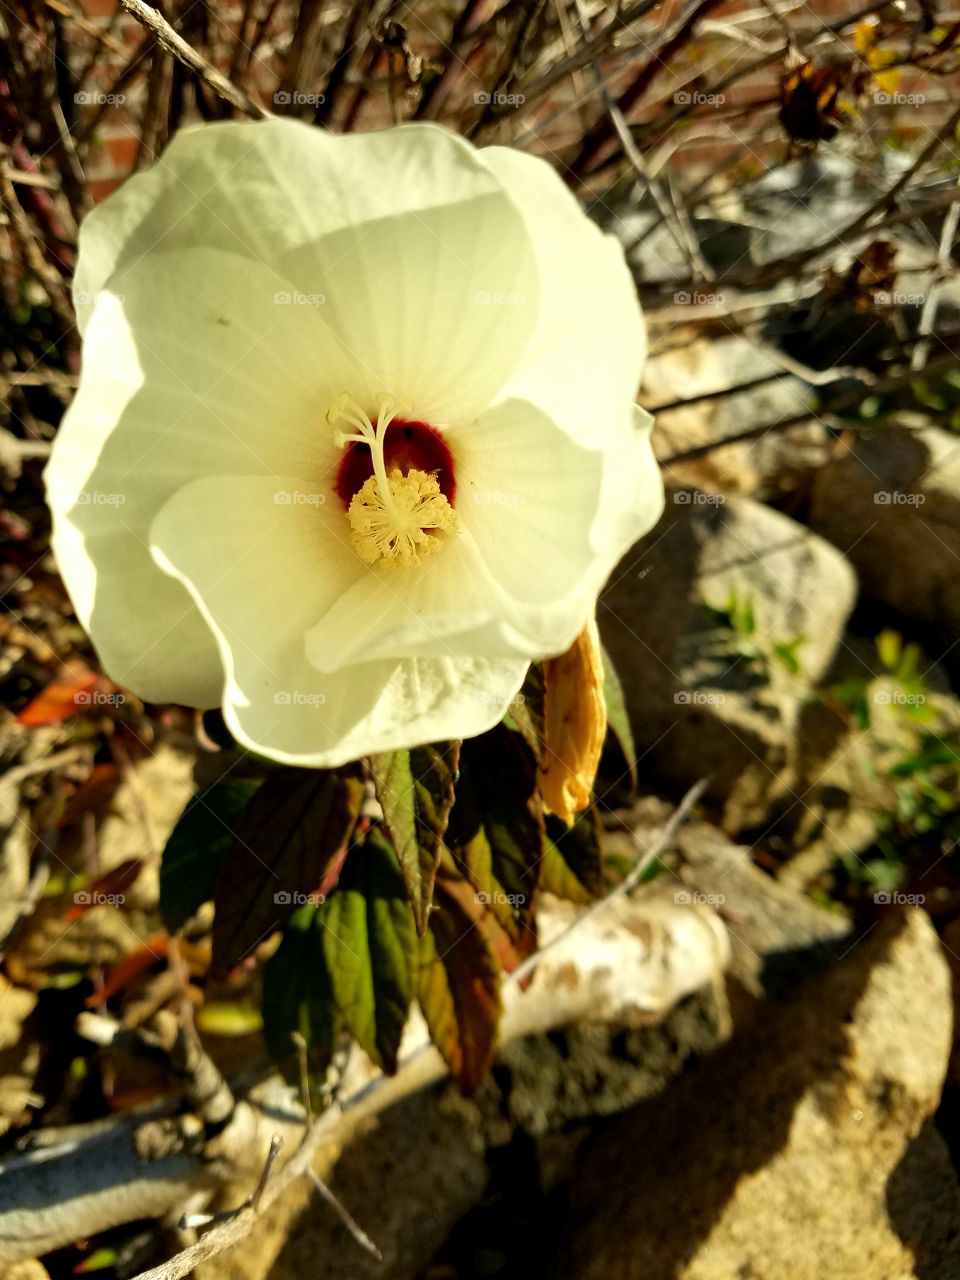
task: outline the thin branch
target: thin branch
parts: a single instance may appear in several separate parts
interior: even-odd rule
[[[586,921],[608,907],[611,902],[621,896],[629,895],[640,883],[653,864],[673,843],[679,830],[689,817],[708,784],[709,778],[702,778],[689,789],[653,843],[643,852],[630,872],[618,886],[608,895],[595,901],[558,933],[552,937],[508,975],[506,982],[521,983],[533,973],[546,953],[565,939]]]
[[[195,74],[215,92],[240,112],[257,119],[265,118],[269,113],[244,91],[233,84],[219,71],[186,42],[162,16],[159,12],[140,0],[120,0],[125,10],[140,22],[155,38],[159,45]]]
[[[838,397],[826,409],[805,411],[774,423],[768,423],[672,454],[659,460],[664,467],[694,460],[725,446],[756,439],[772,432],[782,432],[816,419],[845,429],[872,430],[883,429],[875,422],[859,423],[839,420],[836,416],[840,411],[855,406],[864,396],[866,388],[859,386]],[[907,386],[917,378],[917,372],[911,368],[902,373],[877,380],[870,389],[872,394],[881,394]],[[924,373],[928,376],[956,366],[957,356],[950,352],[928,365]]]

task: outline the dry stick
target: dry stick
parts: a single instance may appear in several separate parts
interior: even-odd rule
[[[379,1262],[383,1262],[383,1256],[381,1251],[378,1247],[363,1230],[342,1203],[311,1166],[307,1171],[307,1176],[315,1188],[328,1205],[333,1208],[353,1238],[364,1250],[368,1252]]]
[[[318,105],[314,113],[314,123],[319,124],[328,122],[332,117],[347,75],[354,51],[360,39],[363,22],[367,13],[366,0],[354,0],[346,23],[341,41],[328,75],[324,84],[323,102]]]
[[[523,100],[517,103],[506,103],[499,107],[494,107],[492,114],[499,119],[522,112],[570,74],[585,67],[605,53],[612,42],[659,4],[662,0],[638,0],[638,2],[622,10],[617,18],[592,39],[582,43],[576,51],[553,64],[528,86],[520,86]]]
[[[449,55],[440,74],[428,83],[421,96],[414,113],[414,119],[435,119],[460,66],[460,53],[469,34],[469,30],[477,10],[482,4],[484,0],[466,0],[454,22],[448,44]]]
[[[211,89],[242,113],[257,119],[264,119],[268,113],[245,92],[234,85],[219,71],[190,46],[159,13],[141,0],[119,0],[125,10],[151,32],[161,47],[201,78]]]
[[[677,29],[652,55],[617,101],[619,110],[625,118],[644,95],[652,82],[666,66],[674,54],[688,42],[699,19],[718,5],[721,0],[692,0]],[[575,174],[582,178],[588,173],[591,164],[608,139],[607,119],[603,118],[586,134],[579,152],[570,167]]]
[[[911,165],[890,188],[845,226],[820,243],[770,264],[766,264],[735,278],[738,285],[745,287],[758,284],[768,285],[794,274],[812,261],[865,234],[874,234],[897,222],[913,221],[922,210],[906,210],[875,223],[871,220],[899,197],[921,167],[936,154],[939,149],[954,132],[960,120],[960,107],[957,107],[936,132]],[[696,287],[697,282],[671,282],[674,288]],[[950,201],[958,197],[958,190],[949,192]]]
[[[104,31],[85,16],[78,5],[65,3],[64,0],[45,0],[47,8],[69,19],[76,27],[115,55],[125,56],[128,51],[127,46],[113,36],[112,31],[116,15],[111,18],[109,27]],[[78,83],[82,84],[90,68],[86,68],[86,73],[78,74]]]
[[[162,147],[162,136],[167,117],[172,78],[170,71],[172,64],[167,53],[157,44],[151,56],[146,100],[141,118],[137,150],[133,166],[134,172],[153,163]]]
[[[696,459],[724,446],[762,437],[769,432],[786,430],[806,423],[813,419],[821,420],[835,417],[838,411],[854,406],[863,395],[867,388],[859,387],[841,395],[826,409],[818,412],[811,410],[797,414],[772,424],[766,424],[726,436],[706,444],[683,450],[660,459],[661,466],[669,466]],[[881,394],[906,386],[918,377],[916,371],[909,369],[903,373],[878,380],[870,387],[871,394]],[[928,364],[924,373],[928,376],[956,366],[957,357],[951,352]],[[875,423],[863,423],[842,421],[843,428],[856,430],[883,429]]]
[[[493,106],[504,89],[514,77],[525,45],[541,21],[547,0],[523,0],[521,11],[511,41],[506,45],[496,65],[488,101],[475,120],[465,131],[467,138],[474,139],[490,124],[496,122]]]
[[[242,16],[232,48],[227,74],[228,79],[232,82],[236,82],[241,76],[243,72],[242,64],[244,51],[251,48],[256,26],[256,13],[258,0],[244,0]]]
[[[656,860],[673,842],[680,827],[687,819],[707,784],[708,779],[701,779],[686,794],[652,845],[642,853],[629,875],[606,897],[595,903],[548,941],[540,950],[506,978],[504,982],[517,983],[529,976],[545,953],[570,935],[584,919],[589,919],[613,900],[631,892]],[[243,1240],[254,1230],[258,1211],[251,1205],[240,1210],[228,1221],[215,1226],[197,1242],[169,1261],[136,1276],[134,1280],[182,1280],[197,1266]],[[301,1176],[310,1176],[315,1157],[328,1134],[329,1110],[308,1127],[300,1146],[288,1162],[263,1188],[260,1209],[267,1210]],[[379,1076],[349,1100],[349,1108],[361,1107],[375,1090],[390,1086],[398,1079]],[[432,1045],[427,1041],[404,1057],[400,1065],[401,1069],[429,1062],[428,1052]],[[376,1249],[357,1226],[357,1239],[367,1247]],[[313,1182],[318,1190],[324,1191],[322,1182]],[[427,1072],[424,1081],[434,1078]]]
[[[120,71],[88,120],[77,127],[74,134],[78,148],[82,149],[87,146],[104,116],[139,70],[141,62],[157,44],[152,32],[147,31],[141,45],[133,49],[126,64]]]
[[[676,104],[671,98],[654,105],[649,122],[633,127],[639,139],[649,143],[659,141],[669,133],[679,121],[696,112],[696,103]],[[785,57],[789,47],[783,45],[730,72],[710,88],[710,92],[718,95],[742,80]],[[815,29],[796,33],[797,44],[803,45],[824,34],[835,35],[851,25],[883,8],[882,0],[872,0],[868,5],[830,24],[819,24]],[[618,158],[614,155],[600,162],[592,169],[590,177],[594,178]],[[535,90],[531,89],[524,104],[519,109],[526,106]]]
[[[953,203],[944,220],[938,247],[938,260],[928,278],[925,298],[918,327],[919,340],[910,359],[913,370],[922,370],[928,360],[941,292],[941,278],[949,272],[953,247],[960,218],[960,204]],[[960,197],[960,183],[955,192]]]
[[[293,36],[285,59],[275,97],[275,103],[293,105],[293,94],[302,85],[304,69],[314,49],[315,39],[323,9],[322,0],[300,0]]]
[[[385,28],[395,12],[405,10],[404,0],[387,0],[386,7],[381,9],[380,0],[369,0],[368,38],[359,55],[356,80],[353,97],[347,107],[341,127],[342,132],[349,132],[354,129],[362,108],[370,94],[368,80],[372,78],[381,49],[381,45],[376,34],[377,30]]]
[[[948,190],[913,208],[898,211],[870,225],[865,231],[874,236],[879,233],[937,212],[960,201],[960,185]],[[723,276],[720,282],[729,288],[767,287],[791,276],[801,276],[808,261],[800,261],[781,273],[777,269],[789,260],[785,258],[773,263],[764,265],[749,274]],[[676,278],[660,283],[672,293],[679,290],[693,291],[715,282]],[[850,227],[836,233],[830,243],[824,242],[809,251],[811,259],[834,249],[838,251],[845,246],[836,242],[841,238],[850,238]],[[646,238],[648,230],[629,247],[634,248]],[[881,208],[888,198],[888,194],[878,199],[877,206]],[[936,261],[929,267],[919,268],[933,270],[938,265]]]
[[[29,221],[22,207],[9,175],[9,161],[7,151],[5,147],[0,152],[0,197],[7,210],[11,225],[21,246],[26,263],[46,291],[53,309],[68,330],[73,328],[74,318],[68,294],[63,279],[47,260],[35,237]]]
[[[603,103],[629,162],[660,213],[681,253],[685,255],[690,269],[697,268],[703,276],[710,276],[711,272],[700,251],[699,245],[688,223],[683,223],[675,214],[675,209],[657,181],[651,177],[644,158],[634,142],[622,110],[604,84],[598,62],[594,61],[591,66],[595,82],[600,90]],[[588,41],[590,36],[590,23],[581,0],[574,0],[574,8],[582,35]]]
[[[185,1215],[178,1224],[181,1230],[189,1230],[231,1220],[246,1209],[258,1209],[271,1173],[282,1146],[282,1135],[275,1134],[271,1140],[268,1152],[257,1186],[251,1196],[237,1209],[215,1214],[200,1213]]]
[[[624,879],[610,894],[594,902],[557,934],[548,940],[539,950],[528,957],[508,976],[508,981],[521,982],[533,973],[545,953],[562,941],[582,923],[604,909],[616,898],[631,893],[639,884],[653,864],[672,844],[681,826],[685,823],[709,782],[709,778],[701,778],[687,792],[657,837],[648,849],[642,852],[635,865]]]

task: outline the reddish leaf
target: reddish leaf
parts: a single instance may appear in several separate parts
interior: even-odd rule
[[[169,946],[169,938],[165,933],[153,937],[141,948],[127,956],[110,971],[101,987],[86,998],[85,1007],[94,1007],[133,985],[149,972],[155,965],[166,957]]]
[[[472,885],[478,905],[488,907],[519,952],[526,955],[536,949],[535,906],[540,867],[545,850],[544,816],[536,789],[536,771],[532,756],[520,735],[500,724],[489,732],[463,743],[460,758],[460,773],[445,839],[459,870]]]
[[[66,803],[59,821],[60,827],[67,827],[78,821],[86,812],[99,808],[110,798],[121,780],[121,773],[117,764],[112,762],[103,762],[94,765],[89,775],[69,798]]]
[[[437,909],[431,913],[427,932],[421,942],[421,963],[418,981],[418,999],[432,1039],[462,1091],[469,1094],[477,1089],[492,1062],[501,1010],[500,992],[501,970],[486,931],[477,925],[476,913],[465,908],[473,899],[450,891],[450,882],[442,876],[436,884]]]
[[[101,678],[94,672],[85,669],[58,677],[46,686],[17,716],[18,723],[26,727],[37,727],[58,723],[86,709],[85,695],[90,695]]]
[[[67,921],[76,921],[91,908],[102,905],[122,905],[125,892],[135,881],[139,875],[143,864],[142,859],[131,859],[125,861],[99,878],[86,890],[79,891],[75,896],[74,906],[68,910],[66,917]]]

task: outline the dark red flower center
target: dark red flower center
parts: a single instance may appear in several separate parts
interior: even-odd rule
[[[441,491],[453,507],[456,487],[452,454],[439,432],[427,423],[396,418],[389,424],[384,435],[384,461],[387,474],[397,468],[404,474],[415,469],[436,476]],[[335,490],[345,508],[349,508],[352,498],[374,473],[372,451],[364,441],[349,441],[345,446],[336,477]]]

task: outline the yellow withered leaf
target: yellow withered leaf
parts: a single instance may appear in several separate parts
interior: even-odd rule
[[[577,813],[586,808],[590,802],[607,728],[607,716],[603,692],[604,676],[600,643],[595,620],[591,620],[566,653],[543,663],[544,698],[542,751],[539,772],[539,787],[546,809],[571,825]]]

